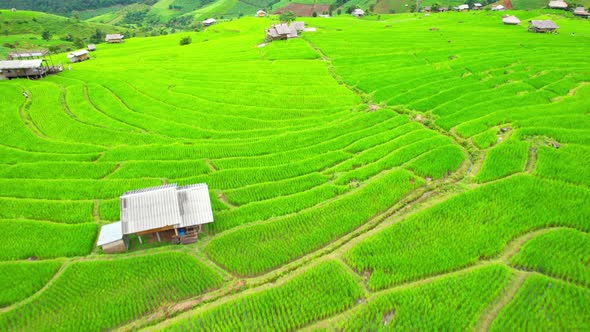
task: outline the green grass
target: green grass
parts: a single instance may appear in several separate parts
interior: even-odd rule
[[[171,331],[206,330],[239,330],[290,331],[304,326],[314,321],[323,319],[352,307],[361,296],[362,292],[359,286],[345,268],[333,261],[328,261],[306,271],[283,284],[259,291],[254,294],[242,296],[230,301],[204,310],[186,319],[181,319],[165,329]]]
[[[508,272],[498,266],[482,272],[499,280],[478,284],[460,270],[503,254],[509,242],[537,229],[564,226],[586,234],[590,218],[587,158],[590,143],[589,24],[552,10],[510,11],[522,20],[550,18],[560,26],[560,34],[533,34],[525,26],[504,26],[497,12],[387,15],[364,17],[305,18],[306,26],[317,27],[317,32],[305,32],[301,38],[257,47],[264,39],[264,30],[278,19],[246,17],[221,22],[200,32],[182,32],[193,39],[191,45],[179,46],[180,35],[128,39],[120,45],[101,44],[88,61],[72,64],[72,69],[40,80],[4,80],[0,85],[0,224],[5,236],[0,242],[1,260],[24,260],[32,256],[64,262],[65,268],[52,285],[22,306],[0,313],[0,330],[110,330],[220,286],[220,277],[194,259],[192,253],[228,272],[224,278],[228,285],[241,284],[240,276],[261,276],[228,291],[236,298],[221,297],[196,308],[190,318],[200,317],[212,324],[240,324],[238,312],[271,329],[296,329],[320,321],[328,328],[339,312],[338,321],[378,328],[384,312],[396,308],[399,329],[468,329],[503,283]],[[140,244],[132,238],[132,252],[111,257],[93,251],[99,225],[119,219],[119,195],[128,190],[168,183],[186,184],[207,182],[215,218],[197,244],[181,247],[164,244]],[[558,240],[534,239],[519,253],[531,258],[517,264],[583,286],[583,253],[568,236]],[[22,23],[10,22],[8,41],[38,42],[39,28],[55,29],[55,37],[97,25],[17,11]],[[308,287],[302,294],[286,285],[311,265],[324,247],[337,260],[345,260],[359,277],[332,266],[316,285],[307,280],[294,283]],[[186,13],[199,19],[236,15],[266,4],[262,2],[219,1]],[[334,279],[350,292],[332,303],[324,289],[335,289]],[[436,283],[389,288],[441,274],[450,274]],[[400,209],[382,224],[366,223],[394,206]],[[298,297],[303,300],[264,306],[280,293],[280,299]],[[362,281],[370,291],[383,290],[374,296],[357,292]],[[240,292],[259,286],[273,296]],[[513,129],[499,142],[497,132],[505,126]],[[52,56],[54,63],[67,63],[66,53]],[[553,255],[537,248],[551,245],[558,249]],[[449,307],[460,313],[455,321],[449,320]],[[431,321],[419,314],[433,307]],[[253,306],[242,308],[236,299],[247,301]],[[166,13],[170,1],[157,5]],[[483,158],[482,168],[469,165]],[[568,326],[562,319],[555,328]],[[180,329],[192,324],[183,320]]]
[[[532,270],[564,280],[586,286],[590,286],[590,272],[587,265],[590,261],[590,236],[586,233],[570,229],[562,229],[553,231],[536,237],[526,243],[515,256],[510,259],[510,264],[521,269]]]
[[[0,220],[0,232],[4,235],[4,239],[0,243],[0,261],[5,260],[12,260],[25,259],[30,257],[41,258],[49,258],[88,255],[94,246],[94,242],[97,236],[98,228],[96,224],[92,223],[85,223],[73,225],[60,224],[40,221],[22,220]]]
[[[8,262],[0,263],[0,282],[3,286],[0,290],[0,307],[4,307],[25,299],[33,294],[43,287],[53,276],[62,264],[61,262],[53,261],[42,261],[40,262]]]
[[[362,225],[367,220],[388,208],[411,190],[421,185],[423,181],[414,177],[406,171],[400,170],[395,170],[384,174],[365,186],[346,196],[317,208],[295,215],[279,219],[271,223],[263,223],[215,237],[207,247],[207,253],[212,259],[232,272],[242,275],[253,275],[265,272],[315,250]]]
[[[500,292],[502,288],[507,282],[511,273],[509,269],[500,265],[490,265],[465,273],[449,276],[418,286],[381,293],[359,308],[338,327],[343,330],[358,331],[421,330],[469,330],[474,328],[474,324],[484,309]]]
[[[42,331],[71,330],[100,331],[118,326],[132,319],[137,318],[166,304],[171,304],[188,297],[195,296],[220,285],[222,277],[191,256],[179,253],[164,253],[148,256],[110,260],[94,260],[75,262],[66,267],[52,285],[33,300],[0,316],[0,327],[4,330],[29,330]]]
[[[400,283],[458,269],[475,263],[481,259],[491,258],[499,254],[509,241],[528,231],[540,228],[554,226],[567,226],[587,231],[589,227],[587,220],[590,195],[586,189],[553,181],[538,180],[530,176],[518,176],[496,182],[456,196],[431,208],[416,214],[399,223],[394,225],[353,247],[346,255],[346,260],[359,272],[368,271],[372,272],[367,284],[372,289],[381,289]]]
[[[590,322],[588,318],[590,314],[590,291],[586,288],[575,286],[565,282],[538,275],[533,275],[528,278],[510,303],[504,307],[492,324],[490,331],[523,330],[536,330],[553,331],[574,330],[581,331],[590,329]]]

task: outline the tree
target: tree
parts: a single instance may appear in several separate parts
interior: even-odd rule
[[[77,48],[82,48],[86,45],[85,44],[84,40],[80,38],[76,38],[74,41],[74,46]]]
[[[343,10],[339,9],[337,11],[337,15],[341,15],[342,11]]]
[[[73,17],[75,21],[80,21],[81,18],[80,13],[79,11],[75,10],[71,12],[72,19]]]
[[[282,22],[289,23],[295,21],[296,17],[295,13],[291,11],[287,11],[280,14],[279,19]]]
[[[190,36],[186,36],[182,38],[181,37],[180,44],[181,46],[191,44],[192,42],[192,38]]]
[[[437,2],[435,3],[431,6],[431,11],[436,12],[438,12],[440,8],[440,4]]]
[[[317,17],[318,15],[316,11],[315,10],[312,14],[312,17]]]
[[[52,35],[50,31],[48,30],[44,30],[42,33],[42,39],[48,41],[51,39]]]

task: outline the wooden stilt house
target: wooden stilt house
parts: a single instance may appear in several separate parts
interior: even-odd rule
[[[179,186],[172,184],[126,192],[120,198],[120,214],[121,220],[119,224],[121,231],[116,235],[120,238],[108,237],[111,243],[118,243],[118,248],[121,248],[121,240],[132,234],[137,235],[139,242],[143,243],[142,236],[154,236],[159,241],[166,240],[175,243],[181,243],[186,244],[196,242],[202,225],[213,222],[213,216],[208,188],[205,183],[185,186]],[[109,228],[102,227],[100,239],[103,232],[109,232]]]

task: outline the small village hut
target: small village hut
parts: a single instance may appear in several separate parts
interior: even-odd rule
[[[473,9],[475,10],[479,10],[484,6],[480,3],[474,3],[473,5]]]
[[[517,25],[521,23],[521,22],[516,16],[508,15],[504,15],[502,19],[503,24],[508,25]]]
[[[568,8],[568,4],[566,2],[559,0],[553,0],[549,2],[548,7],[552,9],[566,9]]]
[[[91,44],[87,45],[87,50],[91,52],[95,51],[96,49],[96,45],[94,44]]]
[[[356,17],[361,17],[365,15],[365,14],[364,10],[360,9],[361,8],[357,8],[355,9],[351,12],[351,16],[352,15]]]
[[[32,60],[4,60],[0,61],[0,79],[8,79],[25,77],[28,78],[38,78],[42,77],[46,75],[49,69],[45,66],[43,66],[43,59],[34,59]]]
[[[141,244],[143,235],[155,235],[158,241],[162,241],[162,237],[174,243],[191,243],[195,242],[202,225],[214,222],[209,193],[208,186],[204,183],[184,186],[179,186],[172,184],[153,187],[127,192],[120,197],[120,222],[103,226],[97,244],[105,249],[104,245],[113,250],[126,250],[128,243],[128,235],[136,234]],[[119,231],[113,229],[118,227]]]
[[[424,12],[431,12],[432,11],[431,6],[425,6],[424,8]]]
[[[107,34],[105,37],[105,41],[108,43],[122,43],[124,38],[124,35],[120,34]]]
[[[557,30],[559,28],[553,21],[549,20],[532,20],[530,21],[529,22],[529,31],[540,33],[553,32]]]
[[[469,5],[467,4],[464,4],[460,5],[456,7],[458,11],[465,11],[469,10]]]
[[[267,15],[267,13],[263,10],[259,10],[257,11],[255,16],[258,17],[266,17]]]
[[[575,16],[576,16],[584,18],[588,18],[589,15],[590,17],[590,13],[587,12],[584,7],[576,7],[573,12]]]
[[[298,31],[294,21],[290,26],[288,24],[284,23],[273,25],[265,31],[266,35],[265,40],[268,42],[275,40],[284,40],[298,37]]]
[[[89,51],[87,50],[80,50],[69,53],[67,56],[71,63],[74,63],[84,61],[89,59]]]
[[[506,8],[502,5],[496,5],[491,7],[492,11],[504,11],[505,9]]]
[[[203,21],[202,22],[203,26],[207,27],[212,25],[216,23],[216,20],[213,18],[209,18]]]

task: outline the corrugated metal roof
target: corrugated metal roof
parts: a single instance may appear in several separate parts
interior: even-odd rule
[[[123,39],[124,37],[124,35],[120,34],[107,34],[105,37],[105,41],[114,40]]]
[[[549,20],[532,20],[528,22],[533,26],[533,27],[541,29],[557,29],[559,28],[553,21]]]
[[[513,16],[506,16],[501,20],[506,24],[519,24],[521,22],[517,17]]]
[[[121,196],[121,226],[123,234],[131,234],[169,226],[177,228],[203,224],[213,222],[213,214],[207,185],[203,183],[179,187],[175,184],[171,184],[130,191]]]
[[[298,31],[303,31],[305,28],[305,23],[301,21],[291,22],[291,27],[296,27],[294,28]]]
[[[23,69],[40,67],[43,60],[39,59],[35,59],[33,60],[4,60],[0,61],[0,70],[5,69]]]
[[[67,57],[70,58],[81,56],[89,53],[88,50],[80,50],[76,51],[69,53]]]
[[[121,225],[121,221],[105,225],[102,226],[97,242],[97,246],[100,246],[114,242],[122,239],[123,235]]]
[[[48,50],[33,50],[35,51],[15,52],[10,52],[8,55],[9,58],[20,58],[37,57],[41,57],[47,54],[48,54]]]
[[[276,30],[279,35],[286,35],[290,33],[290,31],[289,26],[285,23],[281,23],[283,24],[278,24],[273,26]]]
[[[180,206],[180,212],[182,219],[182,223],[181,227],[199,225],[213,222],[213,216],[208,187],[205,183],[197,184],[180,187],[178,189],[178,194]]]
[[[163,227],[181,224],[182,220],[180,214],[176,184],[168,185],[132,191],[127,193],[121,197],[121,218],[123,234],[130,234]]]
[[[563,1],[550,1],[549,3],[549,7],[552,8],[566,8],[569,6]]]

